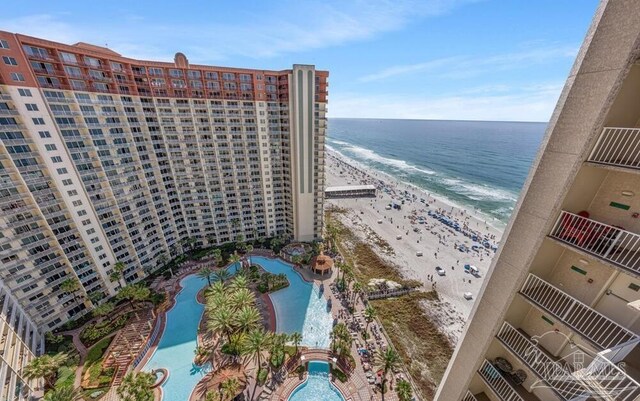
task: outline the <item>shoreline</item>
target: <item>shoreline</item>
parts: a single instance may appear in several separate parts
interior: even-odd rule
[[[402,180],[386,172],[369,166],[348,156],[345,155],[330,145],[326,147],[326,154],[329,158],[333,157],[368,175],[367,171],[371,171],[375,172],[374,177],[378,175],[386,177],[380,181],[388,181],[411,188],[414,191],[420,192],[424,195],[436,200],[441,203],[446,205],[451,208],[462,210],[495,229],[501,232],[505,230],[508,222],[504,222],[475,208],[458,203],[437,192],[432,192],[413,183]]]
[[[338,153],[328,150],[325,170],[327,186],[374,184],[378,189],[376,198],[346,198],[326,200],[326,208],[334,207],[342,209],[344,213],[336,213],[336,218],[365,242],[369,243],[386,262],[397,267],[399,271],[405,278],[419,281],[426,290],[437,291],[439,301],[424,301],[423,306],[426,313],[455,346],[495,253],[492,248],[497,247],[502,235],[502,229],[496,228],[482,217],[464,208],[441,199],[437,194],[429,193],[418,187],[401,181],[384,172],[369,168],[363,169],[361,164],[352,165],[350,158],[344,158]],[[465,273],[465,264],[478,267],[479,275]],[[431,216],[435,211],[445,216],[450,225]],[[393,203],[398,204],[400,209],[391,209],[388,205]],[[472,294],[470,301],[463,296],[468,293]],[[441,275],[434,269],[438,266],[442,269]],[[488,247],[482,246],[486,240]]]

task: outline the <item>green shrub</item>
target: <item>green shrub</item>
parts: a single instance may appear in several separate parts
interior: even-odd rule
[[[331,370],[331,374],[336,378],[342,382],[346,382],[348,378],[344,372],[338,368],[332,368]]]

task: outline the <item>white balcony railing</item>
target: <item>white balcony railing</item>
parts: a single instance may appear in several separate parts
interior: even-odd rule
[[[636,334],[622,326],[549,283],[530,273],[520,292],[526,297],[551,314],[602,349],[614,347],[637,338]]]
[[[587,161],[603,164],[626,167],[636,169],[640,169],[640,128],[627,128],[605,127],[602,132]]]
[[[478,372],[479,374],[485,382],[502,401],[524,401],[524,400],[493,365],[488,360],[484,360]]]
[[[626,366],[624,362],[629,355],[640,346],[640,338],[617,347],[600,352],[586,368],[576,371],[573,375],[581,380],[591,389],[592,395],[598,399],[629,401],[640,399],[640,383],[632,378],[627,371],[625,371]]]
[[[500,330],[496,336],[504,345],[516,355],[550,387],[563,399],[568,401],[580,396],[588,395],[589,391],[564,368],[561,364],[555,361],[541,350],[536,344],[508,323],[504,322]]]
[[[467,391],[465,395],[463,397],[461,401],[477,401],[476,397],[469,391]]]
[[[551,232],[550,236],[570,245],[601,258],[640,275],[640,235],[625,230],[619,227],[612,226],[565,211],[562,211]]]

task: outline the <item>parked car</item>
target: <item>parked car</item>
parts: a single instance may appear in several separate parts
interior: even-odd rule
[[[446,274],[446,272],[442,267],[438,266],[435,269],[438,275],[441,276],[445,276]]]

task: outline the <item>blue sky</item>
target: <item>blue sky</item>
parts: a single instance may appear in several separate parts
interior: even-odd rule
[[[84,2],[82,8],[75,7],[78,2],[65,0],[47,1],[23,0],[4,3],[0,29],[33,35],[67,43],[81,41],[108,46],[125,56],[171,61],[176,51],[184,52],[192,63],[271,69],[287,69],[294,63],[311,64],[330,71],[329,103],[330,117],[358,117],[540,121],[548,120],[597,6],[597,0],[377,0],[271,1],[120,1]]]

